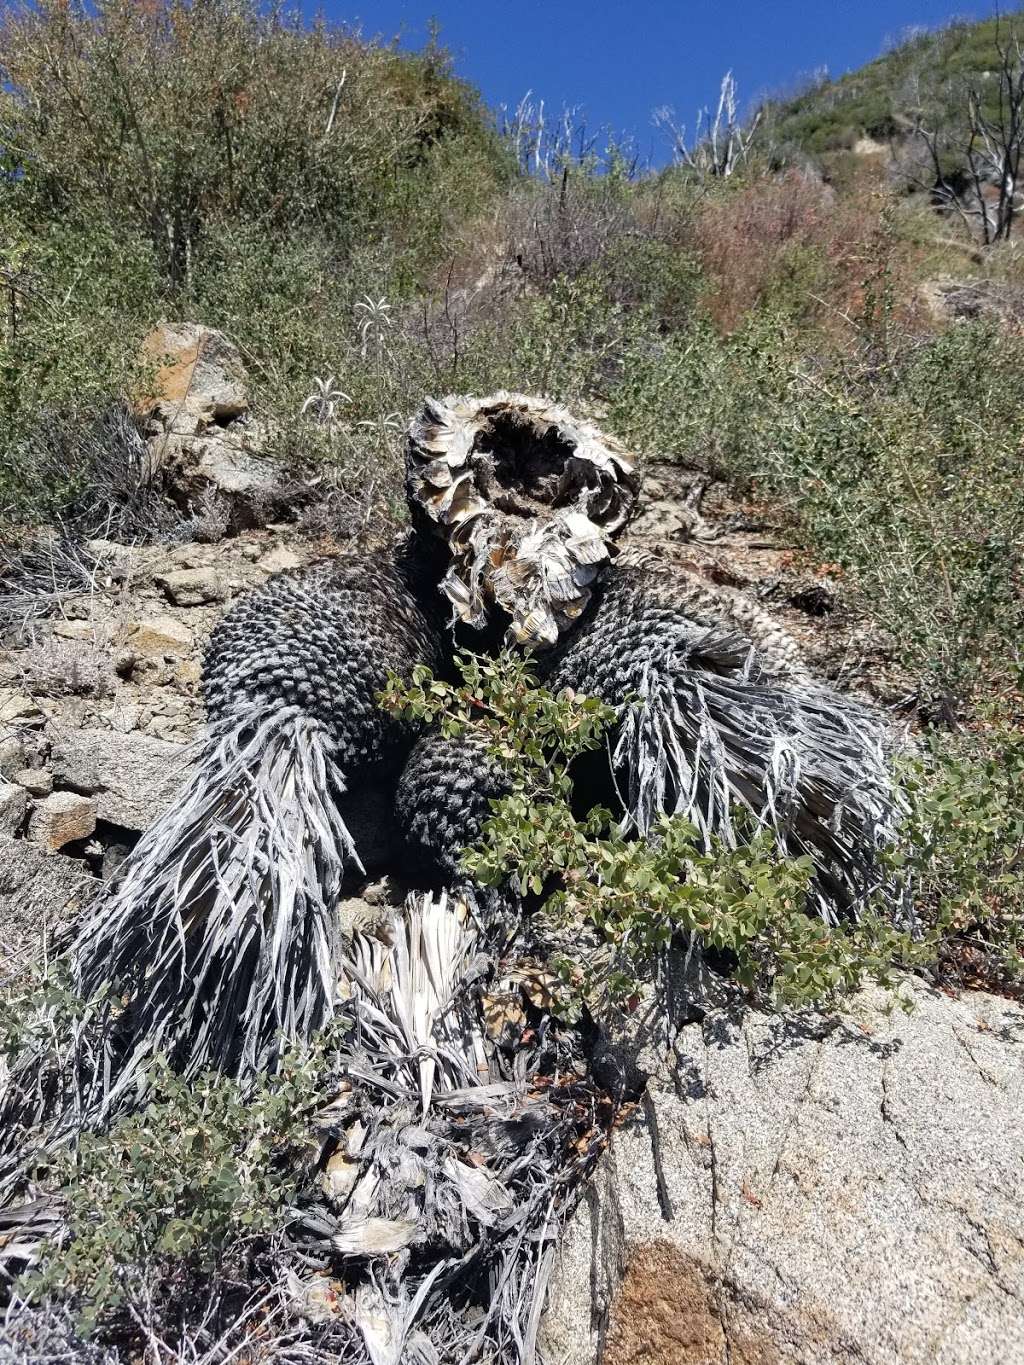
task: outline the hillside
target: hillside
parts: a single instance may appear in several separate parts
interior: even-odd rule
[[[538,126],[505,133],[437,41],[412,53],[246,0],[41,0],[0,20],[0,1301],[0,1365],[328,1365],[401,1365],[783,1361],[966,1365],[1022,1357],[1018,1053],[1024,1020],[1024,277],[1013,185],[997,238],[973,213],[993,184],[957,179],[964,83],[999,61],[994,20],[919,36],[859,71],[773,104],[729,169],[704,154],[656,172]],[[951,199],[909,128],[918,111],[942,128]]]
[[[1018,28],[1021,11],[1008,11],[999,18],[970,23],[955,22],[938,31],[915,33],[866,66],[833,79],[824,79],[799,94],[765,106],[765,117],[780,148],[816,155],[851,149],[861,137],[886,142],[905,135],[919,114],[927,124],[963,124],[965,112],[965,89],[973,84],[992,92],[998,44],[1012,40]],[[990,105],[997,98],[990,92]]]

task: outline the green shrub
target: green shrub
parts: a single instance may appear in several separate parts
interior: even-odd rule
[[[924,756],[907,766],[905,779],[911,802],[909,833],[919,914],[944,942],[943,956],[953,976],[1020,989],[1024,984],[1024,731],[1002,727],[983,739],[933,739]]]
[[[879,140],[905,135],[920,111],[928,126],[947,125],[962,133],[966,124],[966,85],[978,85],[987,101],[986,113],[998,116],[997,93],[988,74],[999,65],[998,45],[1012,42],[1021,32],[1021,10],[973,23],[957,20],[932,32],[915,32],[876,60],[834,80],[822,79],[792,98],[770,102],[766,108],[766,133],[778,147],[817,154],[849,148],[865,133]]]
[[[25,1285],[32,1295],[71,1298],[83,1308],[87,1325],[103,1310],[116,1307],[125,1295],[125,1275],[157,1272],[156,1280],[185,1271],[212,1273],[222,1258],[267,1239],[287,1224],[290,1207],[315,1169],[321,1148],[312,1127],[312,1114],[324,1099],[321,1081],[324,1055],[330,1042],[330,1030],[311,1051],[290,1056],[276,1075],[247,1087],[211,1072],[188,1083],[160,1064],[150,1078],[149,1100],[139,1112],[117,1121],[107,1133],[82,1133],[76,1151],[55,1159],[49,1181],[61,1189],[67,1213],[68,1236],[46,1253],[40,1269],[29,1276]]]
[[[1006,678],[1024,620],[1018,585],[1024,498],[1018,467],[1024,434],[1024,344],[1019,337],[986,322],[964,324],[923,343],[879,357],[877,322],[872,323],[869,360],[847,354],[810,356],[788,323],[763,313],[726,340],[701,324],[652,346],[644,343],[625,358],[611,404],[609,423],[629,444],[698,463],[772,502],[787,515],[804,547],[845,572],[854,604],[885,629],[925,704],[953,711],[977,689]]]
[[[901,658],[912,671],[926,700],[937,695],[954,709],[985,676],[1005,676],[1022,619],[1016,581],[1024,494],[1014,468],[1023,433],[1022,342],[985,324],[956,328],[898,361],[882,377],[856,385],[837,374],[815,375],[805,367],[792,370],[775,414],[763,482],[784,494],[822,558],[847,567],[859,598],[889,633]]]
[[[755,995],[786,1004],[806,1005],[830,1000],[867,979],[892,984],[895,964],[907,966],[928,960],[931,948],[894,929],[879,912],[865,915],[860,923],[829,928],[806,906],[811,861],[780,856],[767,835],[752,833],[747,843],[733,850],[720,840],[705,850],[695,827],[682,818],[665,818],[647,842],[624,836],[611,811],[598,807],[578,817],[572,809],[572,759],[598,746],[615,713],[598,700],[538,689],[527,660],[507,652],[494,660],[460,656],[461,683],[442,682],[420,667],[408,685],[391,676],[380,703],[407,718],[435,723],[447,737],[472,734],[499,760],[511,783],[510,794],[496,802],[478,845],[464,852],[463,867],[484,887],[511,883],[522,895],[544,896],[543,916],[580,946],[557,964],[564,978],[595,1006],[603,999],[630,997],[673,940],[727,952],[738,980]]]
[[[351,32],[319,22],[310,27],[278,8],[266,13],[250,0],[133,4],[126,0],[106,0],[96,7],[48,0],[8,15],[0,33],[0,68],[6,88],[1,127],[8,174],[17,176],[16,192],[36,218],[86,214],[147,235],[171,287],[190,284],[206,233],[217,221],[257,223],[271,236],[313,224],[346,241],[380,223],[381,207],[404,170],[415,170],[446,137],[490,153],[484,172],[493,177],[503,159],[475,93],[452,76],[444,53],[432,45],[416,56],[362,41]]]
[[[737,849],[718,841],[706,850],[693,826],[681,818],[664,818],[649,841],[624,836],[611,812],[599,807],[580,814],[573,801],[572,762],[602,744],[616,713],[596,699],[538,689],[527,659],[506,652],[494,660],[459,656],[460,683],[442,682],[420,667],[408,684],[392,676],[380,703],[409,719],[434,724],[449,738],[468,734],[484,743],[509,777],[511,793],[495,803],[478,844],[462,855],[465,871],[482,886],[512,885],[521,895],[542,898],[541,913],[557,941],[577,944],[556,965],[578,998],[620,1000],[633,994],[661,952],[676,940],[727,953],[735,977],[758,998],[795,1006],[827,1003],[869,981],[894,986],[898,971],[920,970],[1019,989],[1024,980],[1024,734],[1012,728],[996,732],[981,752],[977,742],[933,743],[925,755],[904,761],[897,776],[904,788],[907,814],[899,845],[888,854],[914,904],[914,933],[893,927],[905,908],[875,904],[858,922],[827,928],[807,906],[810,860],[781,857],[769,837],[752,829]]]
[[[32,439],[55,412],[66,421],[95,418],[132,387],[139,340],[162,317],[185,318],[225,329],[244,349],[268,425],[292,451],[295,420],[316,379],[352,366],[341,385],[348,393],[363,374],[354,305],[364,294],[404,301],[432,286],[469,222],[507,182],[514,170],[477,93],[453,76],[446,54],[433,43],[414,55],[362,40],[353,32],[240,0],[74,3],[48,0],[8,12],[0,28],[0,516],[59,509],[66,480],[58,473],[44,486],[33,463]],[[351,427],[409,409],[424,393],[418,374],[407,383],[372,384],[372,402],[354,393]]]

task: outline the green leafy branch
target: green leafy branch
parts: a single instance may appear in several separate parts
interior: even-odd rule
[[[679,939],[726,955],[737,980],[751,992],[781,1003],[806,1005],[826,1000],[869,979],[892,984],[895,962],[907,967],[922,962],[928,948],[872,913],[855,923],[828,927],[807,905],[813,865],[807,857],[783,857],[770,834],[750,827],[748,840],[735,849],[716,839],[706,849],[695,826],[681,817],[663,818],[646,841],[627,836],[611,811],[599,805],[580,815],[573,808],[572,762],[601,744],[617,713],[596,699],[538,689],[527,661],[506,652],[492,661],[460,655],[460,684],[436,680],[427,669],[417,669],[409,687],[393,676],[381,696],[382,705],[410,720],[435,725],[451,739],[470,733],[504,762],[512,790],[496,802],[477,845],[463,852],[463,868],[482,886],[512,885],[521,893],[545,897],[543,914],[557,929],[585,928],[585,948],[558,964],[562,975],[586,996],[630,997],[659,954]]]

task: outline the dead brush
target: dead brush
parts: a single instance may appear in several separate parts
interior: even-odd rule
[[[95,593],[101,569],[99,557],[64,525],[59,523],[57,527],[23,539],[0,545],[0,638],[16,643],[32,637],[37,622],[60,613],[69,602]]]
[[[556,180],[525,187],[507,201],[503,224],[507,239],[507,258],[532,285],[545,288],[561,277],[573,278],[603,261],[622,241],[646,239],[649,235],[632,201],[613,188],[567,169]]]
[[[62,491],[61,519],[68,532],[83,540],[105,538],[127,543],[160,539],[175,531],[182,514],[166,497],[160,470],[155,467],[129,407],[118,401],[104,410],[89,412],[49,412],[41,414],[34,428],[21,440],[8,460],[19,472],[20,481],[29,488],[54,488]]]
[[[35,1306],[16,1296],[0,1318],[0,1359],[7,1365],[118,1365],[118,1356],[114,1350],[88,1343],[79,1335],[73,1311],[66,1305]]]
[[[112,695],[114,688],[113,668],[102,629],[98,629],[93,640],[67,640],[51,635],[36,640],[14,654],[13,661],[20,674],[20,687],[30,695],[47,697],[88,696],[99,699]]]
[[[128,546],[141,543],[216,542],[228,532],[228,508],[216,493],[207,494],[186,514],[173,501],[128,408],[119,402],[99,414],[47,413],[15,450],[13,461],[25,486],[60,490],[61,507],[48,526],[37,530],[20,528],[0,509],[0,529],[6,525],[6,539],[0,539],[0,638],[18,641],[31,637],[38,621],[60,615],[72,601],[110,589],[118,575],[91,542],[112,541]],[[37,508],[42,518],[49,510]]]

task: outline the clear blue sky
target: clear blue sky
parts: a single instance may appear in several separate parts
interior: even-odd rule
[[[966,9],[948,0],[502,0],[321,0],[320,6],[306,2],[310,11],[320,7],[329,18],[359,24],[364,35],[401,36],[405,45],[421,46],[431,15],[440,22],[442,40],[454,54],[457,71],[479,87],[489,104],[515,106],[528,89],[557,111],[564,105],[582,106],[592,127],[608,126],[632,136],[642,154],[664,158],[661,136],[652,127],[653,108],[673,105],[679,119],[691,127],[696,107],[714,102],[722,74],[731,67],[738,81],[742,102],[789,86],[824,66],[834,76],[870,60],[913,25],[933,27],[957,15],[978,18],[1016,6],[975,0]]]

